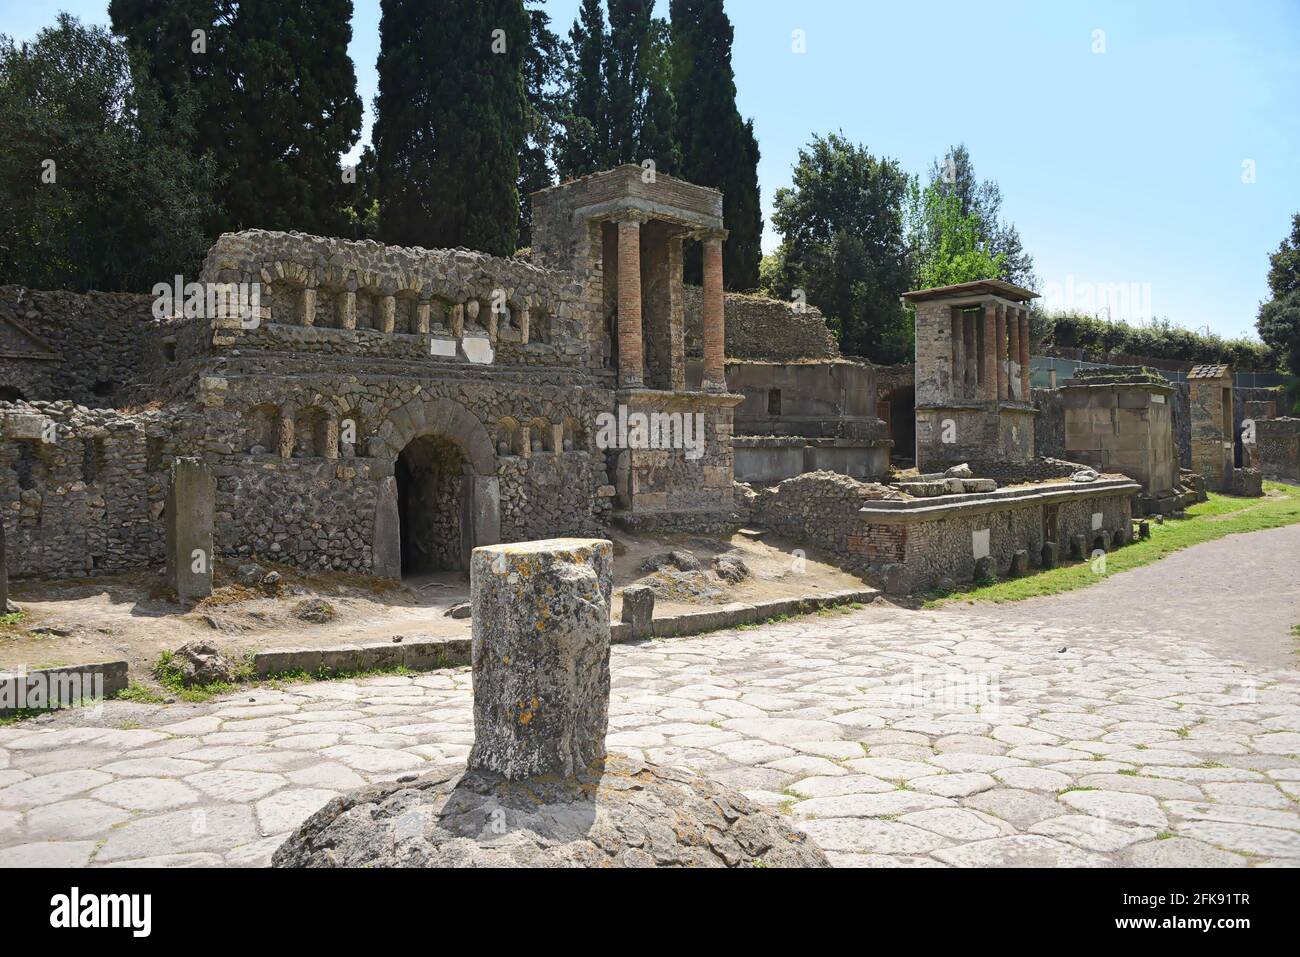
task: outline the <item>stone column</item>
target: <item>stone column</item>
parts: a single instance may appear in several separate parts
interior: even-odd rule
[[[1018,311],[1020,332],[1019,341],[1019,359],[1021,370],[1021,379],[1022,399],[1027,402],[1031,401],[1030,384],[1030,348],[1029,311],[1023,308]]]
[[[644,381],[643,344],[641,314],[640,221],[632,216],[617,221],[617,314],[619,365],[619,386],[626,388],[642,387]]]
[[[356,328],[357,313],[356,308],[356,295],[354,290],[343,290],[339,297],[338,304],[338,322],[339,328],[352,330]]]
[[[339,421],[337,415],[331,414],[326,417],[324,442],[325,440],[324,457],[330,460],[337,460],[339,456]]]
[[[215,480],[206,465],[198,457],[177,457],[172,463],[169,488],[165,503],[166,580],[181,601],[203,598],[212,594],[213,532],[215,497]]]
[[[996,324],[993,353],[995,357],[996,371],[996,396],[999,401],[1006,400],[1008,395],[1007,364],[1007,344],[1006,311],[1005,306],[994,303],[993,307],[995,312]]]
[[[987,401],[997,401],[998,395],[997,348],[997,305],[992,302],[985,302],[983,313],[983,384],[982,397]]]
[[[390,476],[380,480],[377,484],[372,542],[373,574],[378,577],[401,578],[401,542],[399,501],[396,479]]]
[[[703,238],[703,305],[702,328],[703,350],[703,387],[706,391],[725,392],[725,323],[722,248],[722,236],[711,234]]]
[[[472,614],[472,665],[475,736],[467,767],[497,773],[512,781],[549,773],[569,778],[604,758],[608,719],[612,545],[609,541],[590,539],[557,539],[475,548],[470,563]]]
[[[393,295],[384,295],[379,298],[378,305],[378,331],[386,333],[393,333],[395,329],[396,300]]]
[[[1018,365],[1020,352],[1018,310],[1006,308],[1006,319],[1008,335],[1008,353],[1007,366],[1008,380],[1007,384],[1008,398],[1020,399],[1024,397],[1020,393],[1019,371],[1012,375],[1014,366]]]
[[[294,409],[290,406],[283,406],[280,410],[280,417],[278,433],[278,451],[281,458],[286,460],[292,458],[294,445]]]
[[[316,289],[312,287],[304,287],[299,293],[298,311],[300,324],[307,327],[314,326],[316,306]]]
[[[6,614],[8,607],[8,593],[7,560],[3,518],[0,518],[0,615]]]
[[[955,306],[950,308],[951,318],[952,371],[951,376],[953,398],[967,398],[967,366],[968,358],[965,346],[964,316],[960,308]]]
[[[411,331],[417,334],[428,334],[430,327],[430,320],[431,302],[424,300],[417,303],[415,313],[415,328]]]
[[[979,372],[978,351],[976,341],[976,316],[963,310],[961,314],[964,345],[966,397],[975,399],[979,386]]]

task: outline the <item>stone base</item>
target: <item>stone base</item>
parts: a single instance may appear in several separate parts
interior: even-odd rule
[[[332,801],[293,833],[272,858],[275,867],[617,867],[658,866],[725,867],[829,867],[827,859],[807,836],[737,792],[689,772],[614,755],[571,779],[548,776],[512,782],[492,772],[445,767],[411,782],[373,785]]]

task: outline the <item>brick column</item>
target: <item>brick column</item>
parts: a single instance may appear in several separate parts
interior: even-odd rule
[[[994,352],[996,368],[996,396],[999,402],[1008,398],[1007,337],[1006,314],[1005,305],[993,304],[996,325],[994,343]]]
[[[1009,345],[1007,365],[1008,377],[1007,390],[1008,398],[1022,398],[1019,394],[1019,376],[1012,377],[1012,363],[1019,363],[1020,350],[1019,345],[1019,331],[1018,310],[1007,308],[1006,317]]]
[[[996,355],[997,327],[997,305],[992,302],[985,302],[983,313],[983,383],[982,398],[987,401],[996,401],[998,397],[998,379]]]
[[[1021,368],[1022,397],[1026,402],[1031,401],[1030,386],[1030,354],[1029,311],[1025,309],[1019,309],[1019,316],[1020,334],[1019,341],[1019,360]]]
[[[725,329],[722,252],[722,236],[711,234],[703,239],[703,310],[702,327],[703,349],[703,388],[707,391],[725,392]]]
[[[965,345],[964,319],[962,310],[958,307],[950,307],[952,364],[951,379],[952,384],[951,388],[952,396],[956,398],[967,398],[967,359]]]
[[[640,220],[628,217],[617,222],[617,316],[619,363],[619,386],[624,387],[641,387],[644,381],[643,346],[641,313]]]

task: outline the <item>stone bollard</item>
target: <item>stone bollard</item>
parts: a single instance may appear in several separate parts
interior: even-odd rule
[[[1060,551],[1058,543],[1054,542],[1045,542],[1042,549],[1041,556],[1041,561],[1043,569],[1051,569],[1055,568],[1059,565],[1060,557]]]
[[[1093,551],[1100,550],[1107,552],[1112,551],[1111,539],[1111,535],[1106,529],[1101,529],[1094,532],[1092,545]]]
[[[1019,577],[1028,574],[1029,563],[1027,550],[1015,550],[1011,559],[1010,574],[1011,577]]]
[[[632,639],[642,639],[651,637],[653,633],[653,613],[655,602],[655,593],[650,587],[642,585],[633,585],[625,588],[622,593],[621,621],[629,626]]]
[[[1084,560],[1088,559],[1090,555],[1087,543],[1087,537],[1082,533],[1078,533],[1070,536],[1070,545],[1071,557],[1076,560]]]
[[[475,548],[471,556],[472,650],[475,738],[468,762],[469,768],[493,771],[513,781],[541,775],[573,776],[604,756],[610,686],[610,605],[612,589],[612,542],[594,539],[558,539]]]
[[[1149,539],[1151,534],[1150,527],[1150,522],[1143,520],[1138,523],[1138,537],[1144,540]]]
[[[995,572],[993,562],[991,556],[986,556],[976,560],[974,568],[974,581],[978,583],[995,579]]]
[[[170,484],[165,503],[166,581],[181,601],[206,597],[212,594],[213,564],[213,534],[215,495],[215,481],[208,467],[198,457],[178,457],[172,462]]]

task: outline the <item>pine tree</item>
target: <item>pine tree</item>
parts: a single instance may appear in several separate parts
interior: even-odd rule
[[[678,142],[682,154],[681,177],[693,183],[720,189],[724,194],[724,219],[730,235],[724,249],[724,279],[729,289],[748,289],[758,287],[762,221],[757,175],[758,147],[751,123],[743,122],[736,105],[736,90],[731,60],[733,29],[720,0],[670,0],[673,57],[673,91],[676,103]],[[687,278],[697,282],[701,273],[697,252],[687,262]]]
[[[520,155],[528,133],[523,63],[529,42],[529,19],[521,0],[446,0],[435,10],[421,0],[384,0],[381,6],[379,80],[374,137],[379,185],[381,239],[387,243],[441,247],[462,245],[500,256],[514,252],[518,236]]]
[[[344,187],[337,157],[354,146],[360,131],[362,112],[353,65],[346,49],[351,38],[352,0],[306,0],[292,4],[258,0],[111,0],[109,10],[114,29],[143,61],[166,106],[175,111],[183,97],[193,96],[200,148],[212,152],[222,184],[219,200],[224,210],[213,225],[214,231],[250,228],[293,229],[330,234],[345,230],[349,193]]]

